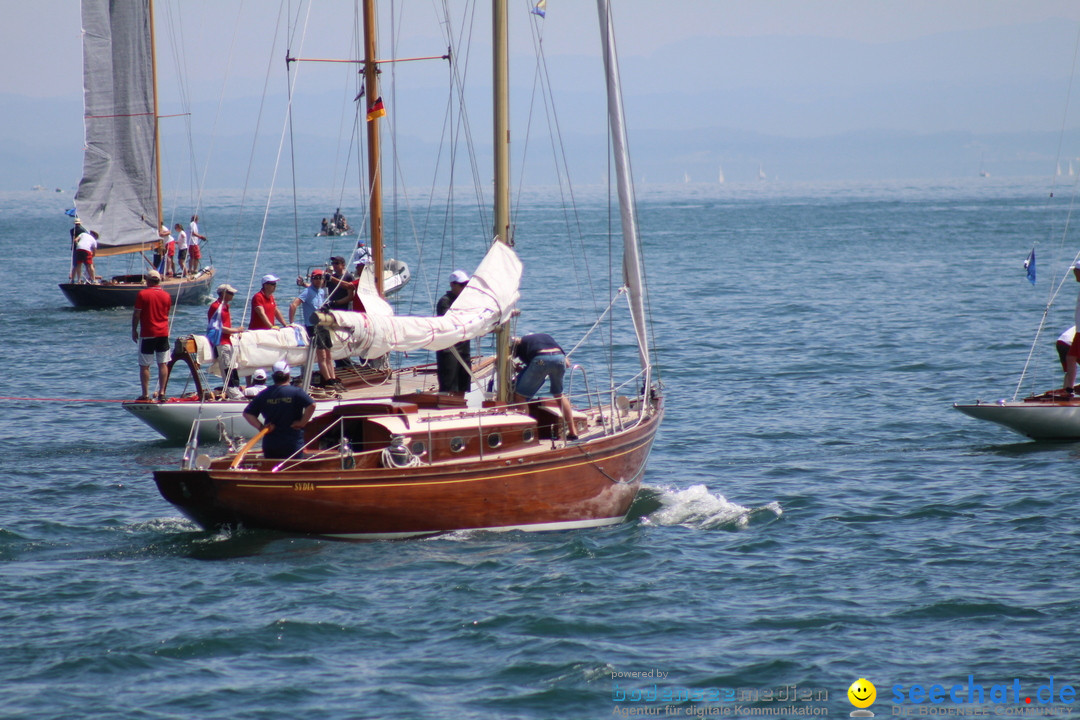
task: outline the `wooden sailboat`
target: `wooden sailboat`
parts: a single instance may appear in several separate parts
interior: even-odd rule
[[[446,349],[462,339],[494,332],[498,340],[495,389],[480,407],[463,407],[433,393],[399,393],[381,400],[343,402],[310,422],[305,431],[306,447],[287,460],[268,459],[248,447],[213,460],[199,455],[195,442],[188,446],[182,468],[153,473],[162,496],[203,527],[239,526],[352,538],[398,538],[464,529],[543,530],[592,527],[621,522],[640,488],[649,452],[663,414],[663,400],[647,340],[644,286],[611,21],[606,0],[598,0],[606,73],[610,125],[624,240],[624,280],[640,373],[605,393],[590,393],[588,404],[573,411],[573,428],[567,427],[554,399],[516,404],[511,402],[509,324],[517,304],[521,263],[511,248],[510,231],[507,12],[505,0],[494,0],[494,244],[446,316],[431,318],[376,316],[364,313],[332,313],[327,322],[337,329],[347,328],[350,346],[370,356],[393,349]]]
[[[90,282],[69,282],[58,285],[65,296],[76,307],[96,308],[134,305],[136,294],[146,287],[145,272],[155,268],[145,254],[161,248],[159,229],[163,227],[160,170],[160,138],[158,118],[153,3],[147,0],[82,0],[84,69],[85,137],[84,170],[75,199],[78,221],[84,228],[99,233],[96,258],[142,252],[145,263],[144,269]],[[213,280],[213,267],[205,267],[195,277],[167,277],[159,284],[176,302],[196,304],[203,301]]]
[[[255,431],[242,417],[250,398],[229,397],[226,391],[213,392],[202,367],[212,361],[204,337],[192,335],[178,339],[169,364],[170,380],[174,366],[181,363],[189,370],[193,389],[182,396],[169,398],[164,402],[128,401],[123,403],[124,408],[167,439],[183,442],[194,434],[200,442],[214,442],[222,437],[244,439],[252,438]],[[403,288],[410,281],[410,269],[404,261],[384,257],[381,156],[379,122],[367,122],[368,174],[370,205],[370,248],[362,244],[355,246],[346,266],[353,269],[360,260],[366,265],[356,289],[370,315],[393,316],[393,309],[384,299]],[[375,363],[336,369],[345,391],[319,389],[317,411],[320,416],[344,400],[365,400],[388,397],[396,391],[413,393],[433,390],[434,374],[428,367],[392,371],[385,364]],[[310,341],[302,324],[285,328],[249,331],[232,336],[238,375],[248,376],[258,369],[267,369],[281,359],[293,366],[305,366],[304,377],[310,379],[312,359]],[[371,97],[379,97],[374,34],[372,30],[365,38],[365,83]],[[348,343],[348,330],[338,328],[332,331],[334,360],[343,360],[354,354]],[[343,221],[339,208],[333,215],[335,222]],[[476,375],[482,379],[486,372],[478,366]],[[288,62],[298,62],[297,58],[288,57]],[[381,273],[370,270],[382,267]],[[367,22],[373,28],[374,18]]]

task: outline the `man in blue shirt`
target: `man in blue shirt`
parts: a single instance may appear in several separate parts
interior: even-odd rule
[[[261,392],[244,408],[243,417],[257,430],[269,429],[262,442],[264,457],[274,459],[288,458],[299,452],[303,445],[303,428],[310,421],[315,409],[314,400],[299,387],[291,385],[291,371],[286,361],[278,361],[273,367],[274,385]],[[263,421],[258,420],[261,413]]]
[[[309,338],[315,349],[321,380],[320,386],[331,388],[345,389],[337,378],[331,352],[332,342],[329,329],[318,325],[313,321],[313,315],[327,303],[328,293],[326,286],[327,274],[321,269],[314,269],[311,275],[311,285],[304,288],[291,303],[289,309],[289,323],[293,323],[297,310],[301,310],[302,320],[306,327]]]
[[[578,440],[570,401],[563,393],[563,378],[569,362],[562,347],[548,334],[535,333],[512,339],[512,355],[524,366],[515,382],[515,400],[519,403],[525,403],[534,397],[546,380],[550,380],[550,392],[558,402],[564,418],[566,439],[572,441]]]

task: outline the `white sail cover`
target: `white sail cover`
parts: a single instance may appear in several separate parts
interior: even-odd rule
[[[519,299],[519,287],[522,270],[521,263],[514,251],[501,242],[495,242],[465,288],[445,315],[432,317],[395,316],[391,306],[372,292],[368,293],[360,286],[367,312],[331,311],[325,314],[331,316],[332,358],[339,359],[354,356],[377,358],[389,353],[420,349],[438,350],[487,334],[509,319]],[[247,375],[259,368],[268,369],[281,359],[295,367],[303,365],[307,360],[310,342],[304,325],[291,325],[284,328],[248,331],[232,336],[235,368],[240,375]],[[221,369],[215,360],[210,370],[221,376]],[[197,359],[202,365],[212,358],[204,354]],[[198,345],[208,347],[208,342],[195,335]]]
[[[420,349],[439,350],[448,348],[455,344],[487,334],[509,319],[519,299],[519,287],[522,271],[521,262],[512,249],[500,242],[494,242],[467,285],[445,315],[432,317],[398,316],[334,311],[335,336],[347,332],[347,354],[371,358],[389,353]]]
[[[149,0],[82,0],[85,146],[83,175],[75,199],[78,215],[84,227],[100,233],[98,255],[108,255],[145,249],[157,243],[153,70]]]

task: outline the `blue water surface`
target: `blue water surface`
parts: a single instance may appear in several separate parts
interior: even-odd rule
[[[1078,445],[1035,443],[954,412],[952,402],[1013,396],[1046,303],[1072,262],[1076,246],[1064,229],[1068,200],[1049,199],[1042,182],[994,178],[947,183],[643,187],[639,195],[655,338],[668,407],[640,496],[625,524],[598,530],[534,534],[462,533],[421,541],[357,543],[258,532],[202,533],[157,494],[151,471],[177,465],[183,449],[158,438],[116,403],[140,394],[128,310],[74,311],[55,287],[67,273],[64,196],[31,192],[0,195],[0,369],[0,463],[0,718],[607,718],[637,712],[684,717],[780,710],[771,716],[846,715],[854,709],[845,693],[858,677],[876,684],[878,717],[918,704],[895,701],[894,686],[1010,685],[1016,678],[1037,707],[1039,685],[1080,686],[1080,651],[1072,636],[1080,618]],[[558,193],[539,190],[523,195],[516,209],[518,249],[526,265],[519,330],[546,331],[575,346],[613,296],[604,233],[611,220],[598,196],[580,199],[583,246],[556,251],[553,237],[568,221],[554,211]],[[261,217],[237,223],[238,197],[224,193],[204,199],[200,218],[219,277],[251,296],[253,279],[267,271],[289,278],[349,248],[345,241],[295,236],[291,213],[272,221],[259,248]],[[473,269],[488,237],[483,218],[450,228],[399,227],[390,252],[410,262],[417,277],[396,301],[399,312],[428,312],[453,268]],[[1060,382],[1053,340],[1072,320],[1075,282],[1061,287],[1021,393]],[[177,313],[175,332],[202,332],[206,310],[192,306]],[[328,202],[302,196],[301,215],[314,232]],[[1036,243],[1039,281],[1029,285],[1022,264]],[[598,378],[605,357],[584,346],[579,357]]]

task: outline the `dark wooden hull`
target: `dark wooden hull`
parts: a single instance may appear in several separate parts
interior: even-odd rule
[[[121,276],[106,284],[91,284],[61,283],[59,287],[67,299],[77,308],[95,308],[134,307],[135,299],[139,291],[147,287],[144,279],[139,275]],[[162,281],[159,286],[168,292],[176,304],[203,304],[211,293],[210,288],[214,278],[213,268],[207,268],[196,278],[183,280],[176,278],[170,278]]]
[[[162,496],[205,529],[233,526],[353,538],[396,538],[466,529],[550,530],[600,526],[621,522],[637,494],[663,410],[659,408],[641,424],[628,430],[588,442],[551,449],[526,457],[417,467],[311,471],[226,469],[158,471],[153,476]]]

